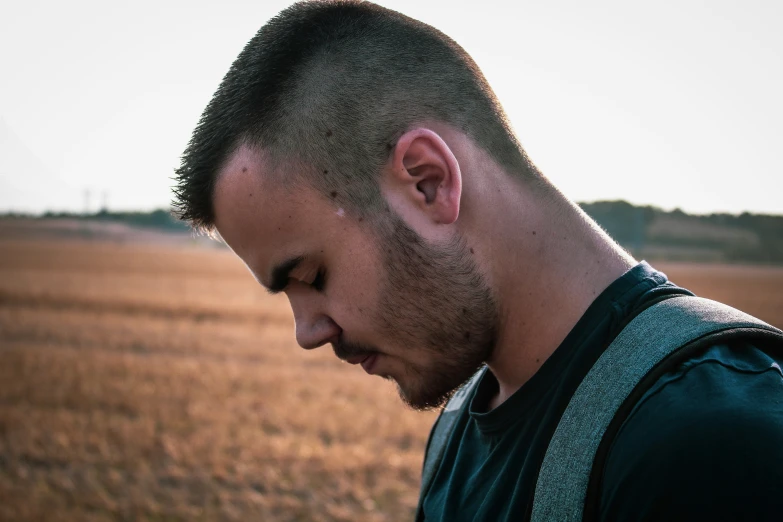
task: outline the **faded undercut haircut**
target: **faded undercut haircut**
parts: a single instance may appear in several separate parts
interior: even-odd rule
[[[275,165],[298,165],[296,169],[288,169],[281,178],[285,183],[303,181],[336,199],[350,211],[366,214],[382,208],[383,202],[377,178],[400,136],[419,122],[440,121],[464,132],[506,170],[539,186],[543,179],[520,146],[499,103],[477,65],[457,43],[433,27],[367,1],[305,1],[290,6],[263,26],[238,56],[203,113],[176,171],[174,213],[197,229],[208,233],[214,230],[213,197],[217,174],[234,151],[243,144],[262,148]]]

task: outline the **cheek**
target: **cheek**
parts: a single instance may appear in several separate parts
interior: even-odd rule
[[[333,279],[328,282],[327,295],[333,302],[332,310],[339,325],[346,330],[348,335],[360,336],[368,339],[377,334],[379,293],[383,275],[383,261],[377,249],[377,240],[367,231],[352,229],[339,237],[330,239],[339,247],[334,258],[332,274]]]
[[[374,333],[376,303],[373,297],[373,283],[369,277],[366,270],[350,270],[338,275],[334,274],[331,279],[327,281],[326,294],[329,304],[329,315],[346,333],[351,338],[366,337]]]
[[[345,294],[347,298],[340,307],[344,313],[346,324],[345,328],[349,334],[353,333],[365,342],[378,341],[381,320],[381,310],[379,310],[378,287],[377,281],[372,272],[373,268],[363,267],[362,271],[356,271],[349,279],[345,288]]]
[[[371,299],[366,285],[359,280],[352,280],[350,296],[348,300],[345,304],[345,310],[354,320],[359,321],[366,326],[368,322],[374,317],[374,313],[376,306],[375,302]]]

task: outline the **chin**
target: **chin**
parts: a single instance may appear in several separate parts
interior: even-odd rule
[[[452,396],[455,389],[439,390],[425,386],[406,386],[388,376],[387,378],[396,382],[398,393],[402,401],[409,407],[418,411],[428,411],[442,407],[449,399]]]
[[[396,383],[399,395],[403,402],[411,408],[416,410],[425,411],[439,408],[445,405],[457,390],[474,375],[481,366],[467,365],[460,365],[447,368],[441,367],[434,367],[420,368],[406,365],[404,372],[393,378],[383,375],[388,379],[392,380]]]

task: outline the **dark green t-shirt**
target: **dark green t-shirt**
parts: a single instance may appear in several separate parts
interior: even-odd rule
[[[640,400],[619,431],[607,455],[600,495],[600,520],[783,520],[778,502],[783,498],[783,377],[780,357],[742,343],[711,347],[666,374]],[[546,449],[558,421],[580,381],[625,323],[653,300],[666,295],[691,294],[667,281],[664,275],[642,262],[613,283],[596,299],[557,350],[524,386],[493,411],[486,411],[490,399],[497,391],[497,380],[487,371],[457,421],[422,507],[426,521],[528,521],[537,475]]]

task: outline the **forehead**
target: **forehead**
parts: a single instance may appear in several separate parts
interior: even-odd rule
[[[325,233],[323,229],[336,224],[341,218],[339,209],[334,207],[313,189],[301,183],[290,186],[280,183],[278,172],[272,172],[272,163],[262,151],[243,146],[230,156],[217,177],[213,201],[216,227],[221,236],[231,248],[257,274],[269,264],[285,256],[307,254],[303,250],[311,247],[315,236]]]

